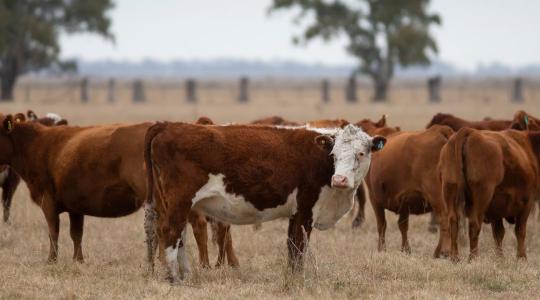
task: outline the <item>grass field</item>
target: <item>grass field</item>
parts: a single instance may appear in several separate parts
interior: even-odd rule
[[[456,264],[431,258],[438,236],[427,232],[428,216],[412,216],[409,233],[412,255],[400,253],[400,235],[394,214],[388,212],[387,253],[376,252],[377,238],[375,221],[370,205],[366,205],[367,219],[361,229],[352,231],[350,215],[344,218],[331,230],[313,233],[305,273],[293,276],[286,271],[286,221],[266,222],[260,231],[253,231],[252,226],[233,226],[233,240],[242,267],[205,270],[196,269],[198,259],[193,236],[188,234],[188,250],[194,269],[193,276],[182,285],[172,287],[160,277],[145,275],[145,251],[142,211],[124,218],[114,219],[87,218],[83,243],[86,261],[83,265],[71,261],[72,251],[67,215],[62,215],[59,262],[53,266],[46,263],[49,246],[46,223],[40,209],[30,201],[26,187],[22,184],[14,199],[11,225],[0,224],[0,299],[34,298],[67,299],[84,298],[207,298],[212,299],[265,298],[382,298],[386,299],[421,298],[540,298],[540,224],[535,217],[530,219],[527,239],[528,261],[516,261],[515,256],[515,240],[512,226],[505,224],[507,231],[504,243],[505,259],[495,256],[490,226],[484,226],[480,244],[481,257],[469,264],[464,260]],[[515,110],[524,109],[534,115],[540,115],[540,93],[528,92],[524,104],[509,104],[506,90],[487,90],[483,88],[462,94],[455,91],[443,91],[443,102],[439,104],[426,104],[425,90],[399,87],[392,93],[390,103],[373,105],[364,94],[358,104],[345,104],[342,100],[321,106],[318,90],[284,94],[269,90],[254,93],[252,102],[243,105],[235,103],[230,93],[224,93],[222,101],[218,92],[201,92],[201,101],[196,106],[170,100],[159,101],[159,92],[149,92],[152,100],[144,104],[132,104],[125,97],[110,106],[103,101],[86,104],[58,98],[53,101],[37,100],[26,102],[20,97],[15,103],[0,104],[0,112],[18,112],[30,108],[41,114],[51,111],[59,113],[75,125],[156,120],[174,120],[191,121],[204,114],[217,122],[244,122],[273,114],[296,120],[305,120],[325,118],[343,118],[353,121],[367,117],[377,118],[384,113],[389,115],[389,123],[405,130],[422,129],[434,113],[449,112],[470,119],[480,119],[487,115],[496,118],[510,118]],[[211,260],[216,259],[216,247],[211,245]],[[55,92],[40,91],[44,99]],[[469,250],[461,248],[461,257],[465,259]]]

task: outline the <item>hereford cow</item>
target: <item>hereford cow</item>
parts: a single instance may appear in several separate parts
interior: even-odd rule
[[[429,128],[434,125],[445,125],[451,127],[455,132],[464,127],[472,128],[480,130],[488,130],[499,131],[504,130],[510,128],[512,121],[506,120],[501,120],[485,119],[481,121],[468,121],[454,116],[450,114],[438,113],[432,119],[425,128]]]
[[[398,132],[388,137],[388,145],[381,151],[373,155],[371,168],[366,178],[371,202],[376,218],[379,237],[378,251],[386,250],[385,241],[386,222],[385,210],[389,210],[399,215],[398,224],[402,238],[402,251],[410,253],[410,246],[407,237],[409,214],[422,214],[432,211],[438,216],[446,216],[446,210],[443,202],[440,188],[441,184],[436,168],[439,158],[440,149],[444,146],[453,132],[449,127],[436,125],[422,132]],[[441,248],[442,236],[449,231],[444,222],[441,227],[441,238],[435,252],[435,257],[438,257]]]
[[[158,123],[149,129],[146,136],[145,160],[147,168],[148,188],[147,207],[151,215],[157,213],[151,209],[155,206],[158,216],[157,224],[160,247],[167,250],[164,262],[169,272],[169,279],[176,284],[185,273],[189,273],[183,235],[187,216],[192,209],[199,209],[218,220],[233,224],[253,224],[285,217],[290,218],[288,236],[289,265],[295,270],[301,269],[303,253],[313,227],[322,230],[332,227],[352,206],[355,192],[369,168],[372,153],[382,148],[385,142],[383,137],[370,137],[357,127],[350,124],[343,129],[320,130],[323,134],[316,130],[288,129],[260,126],[204,126],[179,123]],[[153,228],[147,228],[149,251],[153,249],[151,245],[155,240]],[[149,253],[149,265],[153,266],[153,253]]]
[[[534,197],[538,196],[540,185],[539,163],[540,157],[540,133],[533,131],[522,131],[508,130],[500,132],[480,131],[464,127],[453,136],[441,151],[439,166],[442,183],[444,199],[448,208],[448,217],[446,221],[450,223],[451,243],[450,255],[454,259],[458,259],[457,235],[459,216],[459,211],[463,210],[469,222],[470,259],[478,255],[478,239],[482,223],[486,222],[491,224],[497,252],[502,254],[502,242],[504,235],[503,219],[515,224],[515,231],[517,242],[517,258],[526,258],[525,241],[526,223],[533,204]]]
[[[9,222],[12,199],[17,188],[20,182],[20,176],[7,165],[0,165],[0,185],[2,190],[3,222],[7,223]],[[40,123],[46,126],[54,126],[67,125],[67,121],[56,114],[48,113],[45,117],[39,118],[36,115],[33,111],[29,110],[27,114],[30,121]],[[15,122],[26,122],[26,116],[21,113],[16,113],[14,117]]]
[[[387,115],[382,115],[381,119],[376,122],[369,119],[364,119],[354,124],[370,135],[376,135],[387,136],[395,132],[400,131],[400,127],[387,127],[386,123]],[[352,223],[352,228],[359,228],[365,219],[365,210],[366,196],[365,185],[363,184],[359,186],[359,187],[355,198],[358,204],[358,209]],[[348,121],[341,119],[322,119],[320,120],[309,121],[302,124],[306,126],[314,128],[342,128],[349,124]],[[299,123],[285,120],[281,117],[275,116],[254,121],[250,124],[266,125],[297,126],[303,126]]]
[[[49,262],[57,261],[59,228],[60,224],[59,213],[68,212],[70,219],[70,232],[74,245],[74,261],[83,262],[82,242],[84,215],[99,217],[121,217],[137,211],[143,203],[146,195],[146,182],[143,157],[144,136],[151,123],[144,123],[133,125],[111,125],[80,127],[61,126],[57,127],[48,127],[36,122],[15,122],[10,114],[2,119],[3,126],[0,135],[0,163],[8,165],[16,171],[27,184],[33,201],[40,206],[44,213],[49,229],[50,243]],[[203,266],[209,266],[206,248],[206,218],[196,211],[189,216],[200,252],[200,261]],[[218,239],[224,243],[220,245],[218,264],[223,262],[226,250],[230,265],[239,265],[232,251],[231,238],[228,229],[219,231],[226,236]]]

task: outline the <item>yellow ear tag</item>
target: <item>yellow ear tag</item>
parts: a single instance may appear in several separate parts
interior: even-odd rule
[[[10,121],[8,121],[8,129],[10,132],[13,128],[12,122]]]

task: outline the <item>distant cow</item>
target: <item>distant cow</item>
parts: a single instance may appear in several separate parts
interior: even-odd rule
[[[502,242],[504,235],[503,219],[515,224],[515,230],[517,242],[517,258],[526,258],[525,239],[527,219],[533,205],[533,200],[538,194],[540,186],[539,166],[540,152],[540,133],[532,131],[524,132],[509,130],[500,132],[480,131],[468,128],[463,128],[454,135],[442,149],[439,166],[442,183],[444,199],[448,208],[448,219],[451,230],[451,245],[450,254],[453,259],[458,259],[457,234],[460,210],[464,210],[469,222],[470,259],[478,255],[478,239],[483,221],[491,224],[497,252],[502,254]]]
[[[370,137],[357,127],[350,124],[343,129],[323,130],[326,134],[319,133],[315,130],[297,129],[286,129],[258,126],[204,126],[179,123],[158,123],[149,129],[146,136],[145,157],[148,175],[148,208],[155,206],[158,216],[158,234],[160,245],[166,252],[164,263],[168,269],[171,282],[175,283],[180,280],[179,266],[184,274],[189,271],[185,251],[183,233],[190,210],[199,209],[218,220],[233,224],[253,224],[285,217],[290,218],[287,243],[289,254],[289,264],[295,272],[302,267],[302,259],[307,241],[313,227],[322,230],[332,227],[352,206],[355,192],[369,168],[372,153],[382,148],[385,142],[383,137]],[[154,242],[153,229],[147,231],[150,243]],[[148,262],[153,266],[153,258]]]
[[[0,165],[0,185],[2,188],[3,220],[5,224],[9,222],[12,199],[17,188],[20,182],[20,176],[7,165]],[[29,110],[27,114],[29,120],[31,121],[40,123],[46,126],[52,126],[67,125],[67,121],[56,114],[48,113],[45,117],[39,118],[36,115],[33,111]],[[26,116],[21,113],[16,113],[14,117],[15,122],[26,122]]]
[[[15,122],[10,114],[1,119],[3,127],[0,133],[0,163],[8,165],[16,171],[27,184],[33,201],[40,206],[44,213],[49,229],[50,243],[49,262],[57,261],[59,228],[60,224],[59,213],[68,212],[70,219],[70,232],[74,245],[74,260],[83,262],[82,241],[84,215],[99,217],[121,217],[137,211],[144,202],[146,191],[146,181],[143,156],[144,135],[152,123],[144,123],[133,125],[108,125],[81,127],[71,127],[67,126],[47,127],[37,122]],[[206,218],[194,210],[190,218],[199,249],[206,253],[206,235]],[[221,237],[219,264],[223,262],[225,250],[232,250],[230,234],[228,229],[219,231],[227,237]],[[227,253],[230,265],[238,265],[237,260],[233,253]],[[208,255],[200,254],[201,265],[208,266]]]
[[[255,120],[251,122],[251,124],[264,125],[277,125],[292,126],[296,126],[301,125],[300,123],[292,121],[285,120],[285,119],[279,116],[271,116],[273,117],[269,117]]]
[[[540,130],[540,119],[537,118],[531,115],[524,111],[520,110],[515,113],[512,122],[511,128],[518,130],[536,130],[534,131]]]
[[[472,128],[482,130],[488,130],[499,131],[504,130],[510,128],[512,121],[508,120],[501,120],[485,119],[481,121],[468,121],[454,116],[450,114],[438,113],[432,119],[425,128],[429,128],[434,125],[445,125],[451,127],[455,132],[464,127]]]
[[[366,177],[366,181],[370,194],[370,199],[376,218],[379,237],[378,251],[386,250],[385,241],[386,222],[385,210],[389,210],[399,215],[398,225],[402,236],[402,244],[401,251],[410,252],[410,248],[407,236],[409,214],[422,214],[432,211],[438,216],[446,216],[446,209],[442,197],[440,188],[441,184],[436,167],[439,160],[439,154],[441,149],[446,143],[454,131],[449,127],[436,125],[422,132],[398,132],[388,137],[388,145],[382,150],[373,155],[371,169]],[[449,233],[444,222],[441,227],[441,238],[435,252],[437,258],[441,248],[442,236]]]

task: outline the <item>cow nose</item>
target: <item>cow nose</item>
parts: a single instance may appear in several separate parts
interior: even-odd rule
[[[332,186],[335,187],[340,188],[344,188],[348,187],[348,181],[346,176],[338,175],[333,175],[332,178]]]

